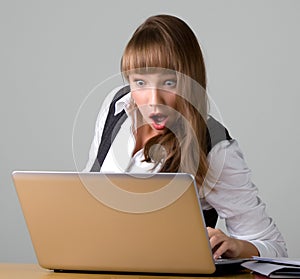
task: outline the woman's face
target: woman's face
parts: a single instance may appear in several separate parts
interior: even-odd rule
[[[157,132],[162,132],[173,124],[176,118],[176,96],[177,80],[175,72],[159,72],[157,73],[147,73],[145,74],[133,73],[129,75],[129,85],[130,83],[132,97],[147,124],[148,124]]]

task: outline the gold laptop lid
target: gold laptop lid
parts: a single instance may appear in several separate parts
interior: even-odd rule
[[[14,172],[13,177],[15,185],[39,264],[45,268],[57,270],[70,270],[138,272],[181,273],[192,273],[209,274],[214,272],[215,268],[199,201],[193,177],[187,174],[157,174],[149,176],[126,174],[117,174],[54,172]]]

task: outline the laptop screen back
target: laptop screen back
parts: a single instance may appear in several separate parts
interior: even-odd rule
[[[210,274],[214,272],[215,268],[195,184],[193,177],[187,174],[157,174],[145,177],[141,175],[123,174],[82,173],[60,172],[14,172],[13,177],[18,196],[37,257],[39,263],[43,268],[58,270],[112,271],[121,272],[141,272]]]

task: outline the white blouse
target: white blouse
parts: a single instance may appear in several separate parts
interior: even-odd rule
[[[206,178],[206,185],[200,194],[200,201],[203,209],[215,208],[220,218],[225,219],[226,228],[231,237],[248,241],[255,245],[262,257],[287,257],[287,251],[285,242],[274,222],[267,214],[265,209],[265,205],[257,195],[258,191],[256,187],[251,180],[251,172],[246,163],[242,153],[236,140],[223,140],[215,145],[209,153],[207,158],[209,165],[209,174]],[[144,162],[143,150],[138,151],[133,157],[131,155],[134,148],[134,138],[131,127],[131,119],[129,116],[122,126],[113,143],[102,165],[101,172],[157,172],[159,167],[153,170],[153,163]],[[111,99],[120,88],[116,88],[111,93],[106,101],[106,105],[101,109],[96,122],[94,138],[89,153],[89,159],[83,172],[89,172],[96,158],[101,138]],[[127,109],[131,96],[130,92],[119,100],[115,106],[115,114],[120,113],[124,108],[128,115]]]

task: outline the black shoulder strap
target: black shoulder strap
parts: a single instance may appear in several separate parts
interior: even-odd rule
[[[207,122],[207,132],[206,136],[207,146],[207,155],[215,145],[220,142],[224,140],[230,140],[232,139],[227,129],[219,122],[214,118],[211,116],[210,116]]]
[[[115,115],[115,105],[117,101],[130,92],[130,86],[128,85],[121,88],[115,95],[110,105],[108,115],[104,127],[102,134],[101,141],[98,150],[97,157],[91,169],[91,172],[99,172],[106,156],[116,136],[127,117],[127,115],[123,109],[119,114]]]

